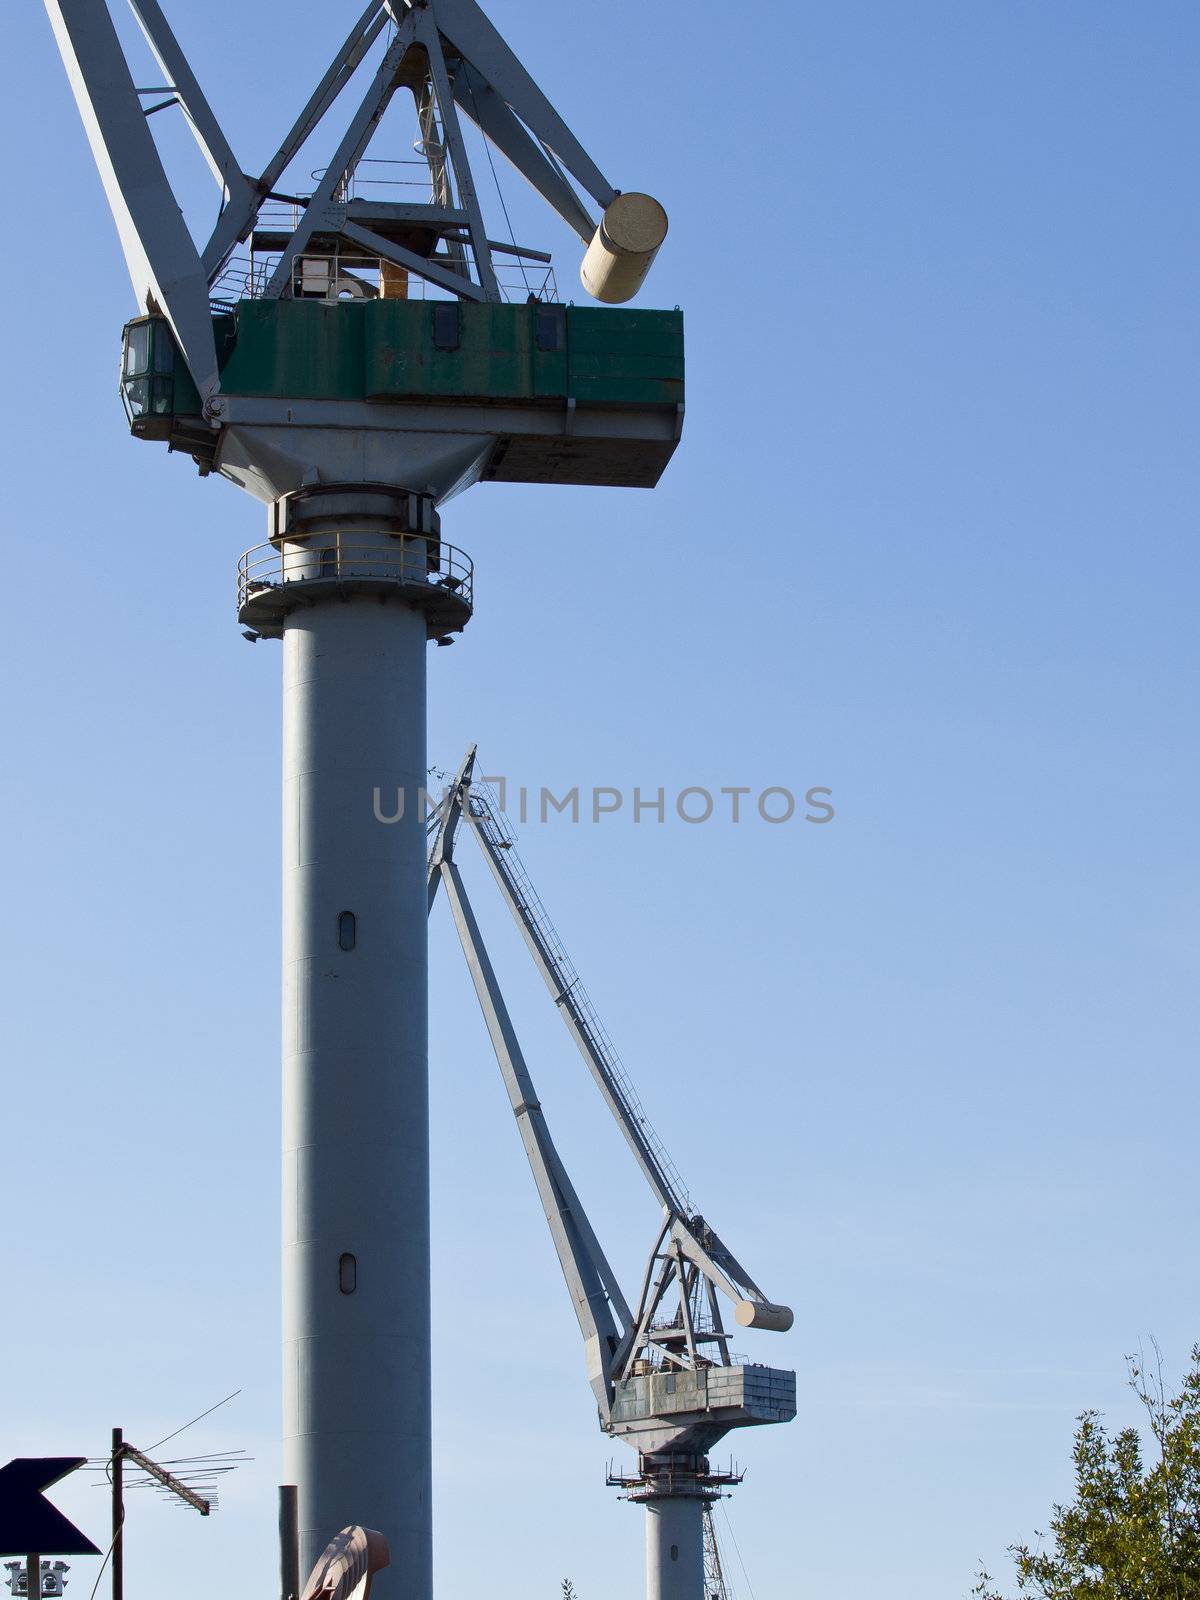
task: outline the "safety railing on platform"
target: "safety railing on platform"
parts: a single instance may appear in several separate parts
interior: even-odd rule
[[[419,589],[440,590],[471,608],[473,601],[473,564],[465,553],[433,536],[414,533],[396,533],[373,541],[354,532],[319,535],[286,543],[282,548],[273,544],[255,545],[241,556],[238,566],[238,610],[258,595],[293,582],[376,580]]]
[[[417,272],[389,267],[386,273],[383,259],[366,255],[360,247],[349,246],[344,252],[307,252],[296,258],[295,289],[298,297],[333,304],[380,297],[442,301],[455,298],[451,292],[424,279]],[[209,291],[213,312],[222,313],[233,311],[240,300],[262,298],[280,260],[279,252],[240,252],[229,259]],[[553,267],[538,261],[492,261],[502,297],[506,303],[536,302],[558,303],[558,289]],[[445,271],[454,271],[455,263],[449,255],[438,255],[434,263]]]
[[[344,181],[336,190],[336,200],[343,202],[356,198],[385,198],[379,191],[399,189],[418,189],[426,192],[426,203],[437,203],[438,198],[431,170],[431,162],[436,166],[444,161],[445,153],[441,143],[435,140],[430,143],[426,152],[408,159],[376,158],[360,158],[348,180]],[[326,176],[328,168],[320,167],[310,172],[314,184],[319,184]]]

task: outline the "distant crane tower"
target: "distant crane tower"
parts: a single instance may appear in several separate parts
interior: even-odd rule
[[[682,320],[678,311],[616,310],[561,303],[545,251],[490,236],[467,155],[466,122],[504,155],[583,243],[583,286],[599,300],[621,302],[636,292],[667,231],[666,212],[648,195],[618,192],[575,137],[474,0],[369,0],[264,167],[248,170],[237,158],[157,0],[129,0],[161,76],[132,73],[105,0],[44,0],[133,277],[138,315],[125,327],[121,387],[133,435],[164,443],[267,505],[268,541],[241,558],[237,614],[248,639],[283,639],[283,1292],[285,1476],[297,1486],[302,1571],[344,1525],[365,1524],[385,1533],[394,1554],[379,1593],[430,1600],[431,1482],[426,866],[419,798],[426,777],[425,643],[449,644],[473,614],[473,564],[440,536],[439,506],[477,481],[653,487],[676,447],[684,418]],[[193,241],[159,155],[153,130],[180,110],[220,189],[220,213],[208,240]],[[309,143],[343,95],[354,105],[347,125],[318,153]],[[407,815],[384,827],[371,805],[375,790],[407,796]],[[399,133],[403,160],[378,164],[371,141],[383,127]],[[273,98],[275,67],[263,61],[260,83]]]
[[[796,1413],[795,1372],[735,1360],[722,1310],[722,1298],[732,1303],[736,1327],[786,1332],[794,1321],[790,1308],[770,1301],[698,1211],[645,1112],[515,849],[515,838],[485,785],[473,783],[475,754],[472,748],[448,791],[431,827],[428,904],[444,888],[585,1343],[587,1371],[604,1431],[637,1449],[637,1471],[607,1480],[646,1509],[646,1600],[712,1600],[705,1570],[715,1580],[718,1600],[728,1600],[711,1520],[712,1503],[740,1480],[740,1474],[713,1469],[708,1453],[731,1429],[790,1421]],[[496,883],[565,1024],[663,1211],[636,1301],[626,1299],[555,1147],[453,852],[464,821],[483,852]]]

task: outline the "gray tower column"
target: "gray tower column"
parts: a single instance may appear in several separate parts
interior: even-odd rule
[[[704,1591],[703,1512],[704,1500],[698,1493],[694,1495],[676,1494],[645,1499],[646,1525],[646,1600],[702,1600]]]
[[[418,798],[426,774],[426,616],[399,598],[317,582],[283,623],[283,1238],[284,1480],[298,1485],[302,1584],[321,1549],[344,1525],[356,1522],[383,1532],[391,1545],[391,1568],[379,1578],[383,1594],[428,1600],[431,1593],[431,1477],[426,904],[425,840]],[[359,527],[359,542],[388,539]]]

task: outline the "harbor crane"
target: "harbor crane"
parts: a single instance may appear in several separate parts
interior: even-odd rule
[[[792,1310],[770,1300],[692,1203],[685,1185],[656,1133],[517,852],[514,834],[485,784],[474,781],[475,752],[472,748],[430,821],[428,904],[431,911],[439,888],[445,892],[583,1338],[587,1371],[602,1430],[637,1450],[637,1471],[608,1478],[646,1512],[646,1600],[701,1600],[715,1537],[704,1513],[741,1475],[713,1470],[708,1453],[733,1429],[791,1421],[797,1408],[795,1372],[735,1360],[722,1302],[730,1304],[734,1327],[785,1332],[792,1326]],[[463,823],[471,833],[569,1032],[662,1212],[636,1298],[627,1300],[558,1153],[457,864],[453,850]]]
[[[347,0],[348,33],[292,112],[277,61],[264,58],[255,85],[263,122],[280,119],[280,132],[252,166],[234,148],[159,0],[129,0],[149,51],[129,56],[106,0],[44,0],[119,236],[135,295],[122,343],[120,390],[133,436],[165,445],[211,480],[231,482],[267,508],[266,542],[244,553],[237,571],[237,620],[248,641],[283,641],[282,1325],[284,1480],[295,1486],[300,1570],[306,1574],[339,1530],[357,1524],[382,1532],[395,1555],[379,1579],[380,1599],[430,1600],[433,1581],[426,860],[419,796],[426,782],[426,644],[454,644],[474,612],[474,564],[441,537],[441,509],[458,493],[484,482],[653,488],[680,441],[684,411],[682,313],[629,306],[667,235],[666,211],[650,194],[615,187],[475,0]],[[579,248],[585,304],[560,295],[550,253],[489,226],[470,151],[498,154],[529,183]],[[216,223],[194,237],[169,177],[157,136],[169,119],[183,119],[216,183]],[[409,797],[407,817],[383,827],[370,804],[377,785]],[[214,9],[175,4],[192,30],[219,27]],[[227,9],[219,53],[230,57],[243,35]],[[307,13],[339,27],[340,0]],[[183,584],[201,563],[172,560]],[[68,191],[62,215],[80,210]]]

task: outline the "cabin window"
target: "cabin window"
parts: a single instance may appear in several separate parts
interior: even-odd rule
[[[536,314],[535,340],[537,349],[544,352],[554,352],[562,350],[565,346],[565,309],[560,306],[540,307]]]
[[[460,319],[460,309],[457,301],[445,303],[435,303],[433,307],[433,342],[436,349],[446,351],[458,350],[461,342]]]

